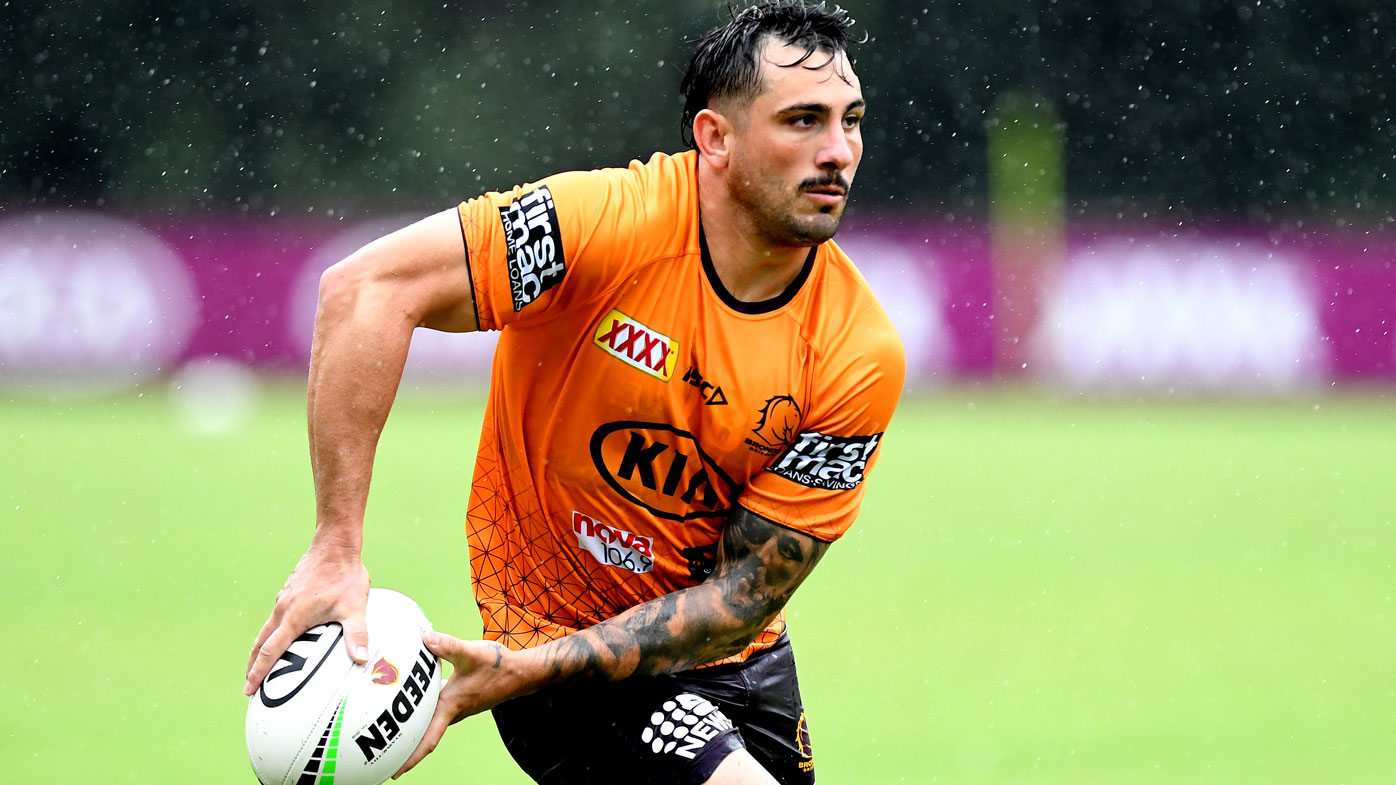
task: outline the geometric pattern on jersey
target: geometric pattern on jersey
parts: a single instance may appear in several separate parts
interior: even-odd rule
[[[595,590],[598,583],[614,579],[582,558],[568,559],[564,551],[555,558],[536,561],[524,555],[539,538],[554,536],[537,504],[527,505],[527,495],[516,496],[517,514],[509,511],[508,497],[501,486],[509,486],[508,478],[518,475],[518,467],[503,470],[486,413],[466,522],[470,554],[470,567],[473,592],[480,603],[484,625],[484,639],[497,641],[515,650],[537,646],[605,620],[625,610],[605,602],[606,595]],[[784,612],[743,651],[709,665],[744,661],[751,653],[771,647],[785,629]]]

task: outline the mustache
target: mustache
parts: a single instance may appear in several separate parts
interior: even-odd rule
[[[818,178],[807,178],[800,183],[799,190],[804,191],[822,187],[835,186],[842,190],[845,194],[849,191],[850,186],[847,180],[838,172],[833,172],[830,176]]]

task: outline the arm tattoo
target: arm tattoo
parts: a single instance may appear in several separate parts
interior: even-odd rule
[[[776,616],[826,551],[830,544],[781,526],[737,506],[721,538],[717,567],[705,583],[651,600],[606,621],[541,647],[549,682],[577,678],[622,679],[632,675],[648,675],[683,670],[740,652]]]

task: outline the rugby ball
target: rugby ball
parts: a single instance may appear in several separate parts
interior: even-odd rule
[[[435,710],[443,681],[439,660],[421,641],[432,626],[415,602],[397,591],[371,588],[365,613],[370,653],[366,664],[355,664],[347,652],[340,623],[328,623],[311,628],[293,642],[249,700],[245,727],[247,748],[254,772],[263,785],[381,785],[401,767],[424,735]]]

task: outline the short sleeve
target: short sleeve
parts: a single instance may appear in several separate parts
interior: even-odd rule
[[[764,470],[752,477],[738,498],[740,506],[777,523],[830,543],[844,534],[856,518],[863,499],[866,480],[877,462],[879,449],[901,393],[905,375],[905,353],[892,325],[875,321],[858,332],[857,351],[846,350],[826,359],[811,394],[814,398],[795,438]]]
[[[625,277],[626,270],[672,251],[674,244],[686,238],[696,217],[689,157],[657,154],[646,163],[633,162],[629,168],[563,173],[504,192],[491,192],[461,204],[458,209],[481,329],[501,329],[516,321],[546,318],[559,310],[593,298]]]

